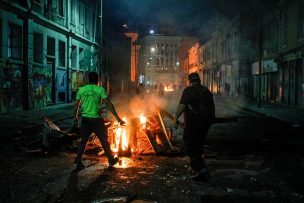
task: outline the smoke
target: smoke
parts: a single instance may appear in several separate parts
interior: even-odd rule
[[[174,116],[181,94],[181,92],[175,92],[167,93],[171,95],[166,95],[164,99],[164,97],[159,97],[156,91],[153,93],[148,93],[144,95],[135,95],[119,94],[112,98],[113,102],[118,113],[120,117],[126,116],[127,118],[132,117],[138,117],[142,114],[147,115],[149,115],[157,113],[157,107],[160,107]],[[167,98],[169,97],[170,99]]]
[[[143,114],[148,115],[156,112],[157,111],[156,107],[158,106],[164,108],[166,108],[167,104],[167,101],[155,95],[147,95],[143,96],[135,96],[131,98],[129,102],[128,107],[132,116],[138,116],[142,113],[145,113]]]

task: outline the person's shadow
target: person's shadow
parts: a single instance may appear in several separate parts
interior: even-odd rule
[[[61,195],[56,201],[57,202],[77,202],[81,199],[83,199],[83,198],[87,200],[93,197],[89,195],[97,188],[101,189],[101,190],[106,188],[106,187],[105,183],[109,176],[115,172],[115,168],[111,168],[106,169],[104,174],[101,175],[94,181],[85,189],[81,191],[78,188],[78,184],[79,180],[78,173],[83,170],[81,169],[74,169],[71,173],[67,182],[67,186],[66,187],[63,191]]]
[[[75,199],[79,192],[78,189],[78,181],[79,183],[78,173],[82,170],[76,169],[74,169],[71,173],[68,180],[66,188],[63,191],[61,195],[57,200],[56,202],[65,202],[67,200],[71,200]]]

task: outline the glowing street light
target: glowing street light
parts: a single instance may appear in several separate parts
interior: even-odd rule
[[[155,52],[155,47],[151,47],[151,52]]]
[[[154,34],[154,30],[150,30],[150,32],[149,30],[150,34]]]

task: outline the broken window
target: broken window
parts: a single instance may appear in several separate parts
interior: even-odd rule
[[[22,58],[22,27],[14,24],[9,24],[8,42],[8,56],[9,58],[20,59]]]
[[[34,58],[34,62],[41,63],[43,63],[43,35],[40,33],[34,32],[33,39],[34,37],[33,42],[33,46]]]

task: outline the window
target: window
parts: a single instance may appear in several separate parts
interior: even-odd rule
[[[64,67],[65,67],[65,51],[66,47],[65,46],[65,42],[61,41],[59,41],[59,53],[58,51],[59,57],[59,66]]]
[[[71,67],[73,68],[77,68],[77,47],[73,45],[72,45],[71,60]]]
[[[74,24],[75,24],[75,13],[76,5],[74,0],[72,0],[71,3],[70,19],[70,22]]]
[[[2,32],[0,32],[0,58],[2,58]],[[0,18],[0,30],[2,30],[2,21]]]
[[[43,63],[43,35],[40,33],[34,32],[33,39],[33,46],[34,58],[34,62],[41,63]]]
[[[64,17],[64,0],[58,0],[58,15]]]
[[[47,55],[51,56],[55,56],[55,39],[50,37],[47,37]]]
[[[304,38],[304,17],[303,10],[300,10],[304,8],[304,6],[301,7],[303,8],[299,7],[299,13],[298,28],[298,39],[300,39]]]
[[[84,19],[85,15],[84,17],[85,14],[84,9],[84,5],[81,3],[79,3],[79,13],[78,17],[79,15],[79,20],[78,31],[79,33],[84,34]]]
[[[92,16],[90,15],[92,15],[92,11],[87,7],[85,9],[85,29],[86,33],[90,33],[91,31]]]
[[[8,42],[8,57],[16,59],[21,59],[22,57],[22,27],[14,24],[9,24]]]
[[[288,23],[288,16],[286,11],[283,11],[281,14],[281,27],[280,32],[281,30],[280,34],[281,33],[280,41],[281,46],[286,46],[287,44],[288,26],[287,21]]]

